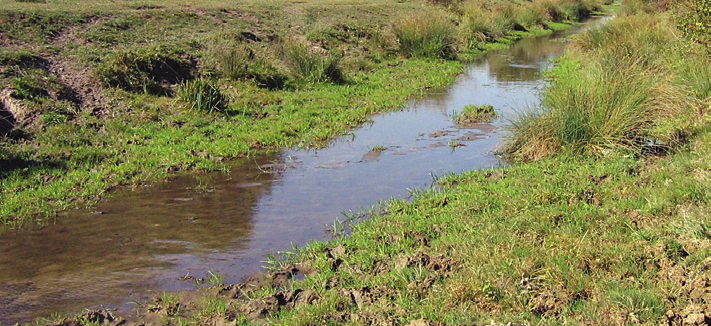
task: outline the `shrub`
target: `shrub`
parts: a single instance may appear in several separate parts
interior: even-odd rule
[[[330,81],[336,83],[344,82],[345,79],[341,67],[341,61],[344,55],[342,52],[337,50],[327,51],[321,48],[316,48],[302,42],[292,40],[283,45],[282,55],[284,63],[289,74],[294,80],[315,83]]]
[[[704,45],[710,53],[711,51],[711,0],[674,0],[670,1],[677,24],[678,28],[688,37],[694,41]]]
[[[394,32],[399,42],[399,48],[401,53],[412,56],[430,58],[456,59],[456,48],[458,41],[456,37],[456,29],[453,23],[445,16],[439,12],[426,12],[417,14],[398,20],[393,26]]]
[[[227,98],[222,94],[218,86],[205,79],[200,78],[190,81],[186,81],[178,85],[177,90],[177,94],[179,99],[189,104],[189,109],[210,112],[221,112],[226,110],[228,102]]]

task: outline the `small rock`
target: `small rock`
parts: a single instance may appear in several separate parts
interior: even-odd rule
[[[692,313],[694,314],[689,314],[684,320],[683,324],[686,325],[704,325],[705,323],[705,315],[701,313]]]

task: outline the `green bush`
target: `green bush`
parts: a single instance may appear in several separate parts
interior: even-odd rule
[[[670,4],[679,29],[684,32],[684,35],[706,47],[708,52],[711,52],[711,0],[672,0]]]
[[[177,88],[177,95],[179,99],[187,103],[190,110],[196,110],[210,112],[222,112],[226,110],[228,103],[227,98],[223,95],[218,86],[217,86],[208,80],[200,78],[180,83]]]
[[[401,19],[394,23],[393,28],[395,34],[399,42],[399,48],[401,53],[412,56],[421,57],[451,59],[455,59],[458,40],[455,26],[445,15],[439,12],[424,12]]]

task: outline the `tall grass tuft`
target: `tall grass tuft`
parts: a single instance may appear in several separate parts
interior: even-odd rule
[[[189,81],[186,81],[178,85],[177,90],[177,95],[179,99],[187,103],[190,110],[196,110],[208,112],[222,112],[226,110],[228,104],[228,100],[222,93],[218,87],[208,80],[200,78]]]
[[[287,71],[291,78],[298,81],[303,81],[311,83],[329,82],[340,83],[346,81],[342,71],[341,64],[344,55],[341,51],[335,50],[328,51],[321,48],[316,48],[305,43],[294,40],[290,40],[283,45],[282,54],[284,63]]]
[[[619,151],[643,153],[652,145],[670,149],[683,139],[682,135],[687,132],[697,118],[703,92],[708,90],[708,81],[689,82],[689,78],[702,79],[710,73],[709,65],[699,66],[699,60],[683,60],[668,48],[682,48],[688,45],[680,44],[669,24],[647,15],[621,18],[600,29],[588,31],[574,42],[573,49],[551,75],[554,81],[543,93],[542,108],[537,112],[521,116],[512,123],[513,136],[508,145],[507,151],[511,156],[529,160],[533,160],[559,152],[599,155]],[[696,76],[686,74],[692,69],[703,71]],[[636,28],[630,33],[631,25]]]
[[[393,30],[399,42],[399,48],[401,53],[406,55],[427,58],[432,58],[455,59],[457,55],[457,47],[458,41],[456,27],[444,14],[434,11],[430,11],[412,15],[396,21],[393,26]]]
[[[214,46],[211,52],[212,57],[216,63],[217,69],[219,73],[223,78],[227,78],[235,80],[239,80],[248,76],[249,76],[249,67],[254,59],[254,52],[249,48],[241,44],[230,42],[226,42]]]
[[[214,67],[213,70],[218,76],[233,80],[251,80],[255,82],[258,87],[273,89],[282,89],[289,78],[279,71],[274,65],[275,60],[268,55],[263,47],[256,46],[252,47],[246,44],[240,43],[233,40],[218,39],[215,44],[211,46],[209,53],[209,63]]]

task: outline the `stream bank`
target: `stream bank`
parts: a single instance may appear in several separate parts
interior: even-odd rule
[[[210,279],[211,273],[222,276],[224,282],[236,282],[262,268],[265,253],[283,251],[294,245],[303,246],[312,241],[331,239],[326,230],[338,225],[333,223],[345,209],[354,214],[387,198],[407,198],[430,186],[436,178],[447,174],[502,165],[492,151],[505,135],[506,118],[537,104],[537,93],[543,85],[541,74],[562,51],[566,35],[574,29],[563,34],[521,40],[508,50],[489,54],[470,66],[449,89],[413,101],[402,111],[377,115],[365,126],[333,141],[328,147],[316,150],[287,150],[275,156],[256,157],[236,166],[229,175],[215,174],[181,178],[148,189],[122,194],[101,202],[90,210],[68,213],[54,225],[10,235],[3,240],[3,262],[0,266],[17,266],[18,262],[34,273],[14,273],[17,269],[2,271],[6,312],[10,322],[60,311],[74,311],[87,306],[118,308],[124,316],[136,307],[130,302],[142,302],[171,291],[195,288],[194,282],[181,280],[187,276]],[[494,121],[459,128],[452,117],[465,105],[492,104],[500,117]]]

